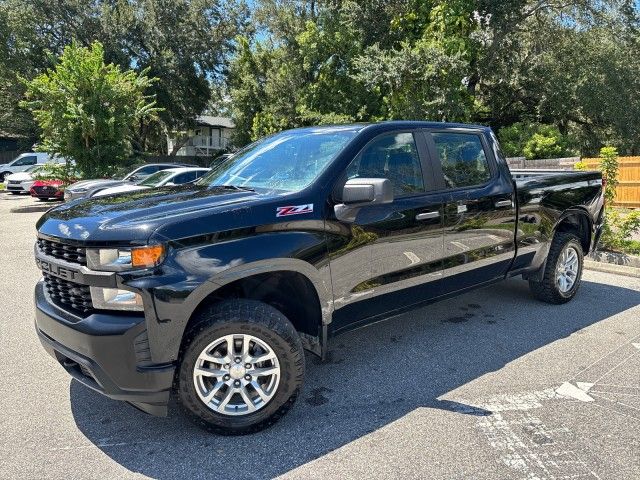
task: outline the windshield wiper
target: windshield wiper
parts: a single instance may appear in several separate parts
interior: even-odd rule
[[[255,192],[255,189],[254,189],[250,187],[234,185],[212,185],[211,188],[220,188],[229,190],[240,191],[246,191]]]

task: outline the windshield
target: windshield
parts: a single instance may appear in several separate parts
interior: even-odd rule
[[[136,183],[138,185],[142,186],[153,187],[157,186],[162,183],[162,182],[175,173],[171,171],[166,170],[160,171],[155,173]]]
[[[263,139],[247,147],[236,154],[223,160],[212,168],[211,173],[203,177],[197,184],[213,186],[226,185],[254,188],[264,188],[272,190],[298,191],[312,183],[315,179],[357,133],[353,127],[336,127],[287,131]]]
[[[25,171],[30,173],[34,173],[43,168],[42,167],[41,165],[35,165],[26,169]]]

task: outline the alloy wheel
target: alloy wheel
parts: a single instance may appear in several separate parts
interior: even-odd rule
[[[572,289],[577,279],[579,268],[579,257],[576,250],[573,246],[569,246],[563,250],[558,260],[556,268],[556,283],[561,293],[567,293]]]
[[[272,348],[264,341],[254,336],[246,334],[233,334],[221,337],[212,342],[201,352],[196,361],[193,372],[193,379],[197,394],[202,402],[213,411],[225,415],[236,416],[250,414],[264,407],[275,395],[280,379],[280,367],[278,359]]]

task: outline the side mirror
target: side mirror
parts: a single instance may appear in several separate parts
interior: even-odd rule
[[[139,180],[139,177],[135,175],[133,175],[128,178],[128,181],[133,182],[135,182]]]
[[[347,181],[343,188],[342,199],[342,203],[335,206],[334,210],[337,218],[342,221],[353,222],[360,208],[367,205],[393,203],[393,188],[390,180],[383,178],[355,178]]]
[[[393,192],[390,180],[383,178],[356,178],[347,181],[343,189],[342,202],[347,205],[354,206],[360,204],[366,204],[391,203],[393,200]]]

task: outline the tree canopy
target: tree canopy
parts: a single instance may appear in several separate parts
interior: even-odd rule
[[[31,116],[18,106],[25,89],[16,78],[32,78],[55,65],[64,48],[73,42],[88,48],[95,40],[103,44],[105,60],[127,70],[144,71],[159,80],[148,86],[147,94],[154,96],[161,111],[157,122],[139,124],[133,139],[133,148],[139,151],[153,150],[166,145],[165,135],[167,131],[182,130],[192,126],[196,116],[207,109],[218,84],[224,81],[225,67],[232,52],[236,35],[245,30],[246,8],[242,0],[96,0],[3,0],[0,4],[0,78],[0,107],[0,130],[23,135],[36,141],[38,132]]]
[[[159,79],[147,88],[162,109],[157,122],[142,122],[133,134],[133,148],[139,151],[160,150],[167,131],[184,131],[192,126],[196,115],[206,112],[231,114],[236,122],[236,146],[280,129],[322,123],[364,122],[391,119],[419,119],[472,122],[490,125],[515,145],[530,145],[529,154],[537,156],[552,152],[596,154],[603,145],[614,145],[622,155],[640,153],[640,55],[640,21],[637,1],[631,0],[343,0],[251,0],[250,7],[242,0],[6,0],[0,4],[0,129],[36,138],[38,130],[31,116],[17,106],[25,91],[17,77],[32,78],[55,65],[55,58],[72,42],[88,47],[95,39],[103,44],[106,61]]]
[[[278,129],[320,123],[390,119],[421,119],[483,123],[501,129],[519,123],[533,126],[519,131],[530,136],[521,139],[522,145],[530,143],[529,155],[572,152],[595,153],[603,144],[613,144],[629,154],[640,151],[640,137],[637,133],[640,104],[637,94],[640,69],[638,62],[638,11],[632,1],[558,0],[511,0],[502,2],[462,0],[374,0],[366,2],[326,0],[259,0],[253,18],[258,28],[240,39],[241,48],[230,64],[228,81],[234,115],[238,120],[238,141],[242,143]]]

